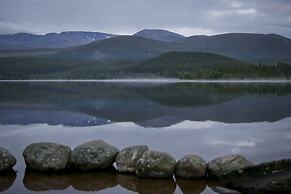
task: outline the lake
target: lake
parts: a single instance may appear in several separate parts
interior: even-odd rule
[[[221,82],[193,83],[169,81],[141,82],[81,82],[35,82],[0,82],[0,145],[9,149],[17,158],[18,162],[14,168],[17,174],[7,174],[0,177],[0,192],[7,193],[33,193],[37,192],[62,193],[87,193],[93,191],[97,191],[102,194],[111,193],[137,193],[144,194],[148,193],[177,194],[199,193],[208,194],[216,193],[214,189],[222,184],[214,181],[190,180],[153,180],[139,179],[133,176],[117,174],[112,172],[56,174],[46,175],[26,171],[22,155],[23,148],[32,142],[49,141],[68,145],[73,148],[80,144],[93,139],[102,139],[120,149],[130,145],[145,144],[151,149],[170,153],[178,160],[185,155],[191,153],[201,155],[207,162],[218,156],[235,153],[243,154],[246,158],[255,163],[278,159],[291,157],[291,83],[257,83]]]

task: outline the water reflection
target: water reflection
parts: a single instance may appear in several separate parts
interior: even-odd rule
[[[16,178],[16,172],[14,171],[10,171],[6,172],[1,172],[0,177],[0,192],[2,192],[8,190],[13,184]]]
[[[65,193],[70,193],[69,187],[71,186],[77,191],[90,192],[105,191],[111,188],[115,188],[119,191],[118,185],[128,191],[141,194],[172,194],[176,193],[191,194],[199,194],[204,192],[207,188],[211,188],[214,191],[218,190],[215,188],[222,188],[224,185],[216,180],[197,180],[177,179],[176,181],[173,179],[141,179],[136,177],[136,176],[124,174],[119,174],[115,171],[99,172],[68,172],[64,174],[43,174],[43,173],[26,170],[25,175],[23,181],[25,188],[31,191],[37,192],[46,191],[61,190]],[[6,182],[8,179],[6,176]],[[179,189],[177,191],[177,185]]]
[[[169,126],[185,120],[199,121],[210,120],[226,122],[243,122],[276,121],[291,116],[291,100],[290,96],[291,92],[291,84],[201,84],[190,83],[168,84],[108,83],[0,83],[0,123],[7,124],[19,124],[46,123],[54,125],[87,126],[103,125],[112,122],[133,122],[146,127],[160,127]]]
[[[69,175],[70,177],[71,184],[74,189],[80,191],[100,191],[117,186],[116,173],[112,172],[88,172],[86,173],[73,173]]]
[[[128,190],[139,193],[140,194],[153,194],[151,193],[160,194],[172,194],[175,192],[176,188],[176,184],[174,180],[172,179],[159,179],[155,180],[151,179],[141,179],[134,177],[136,176],[124,175],[120,175],[120,173],[117,177],[117,181],[120,186]]]
[[[23,181],[24,186],[29,190],[34,191],[39,191],[58,190],[63,190],[69,187],[70,185],[70,180],[68,175],[64,174],[43,174],[36,172],[31,171],[26,169],[25,174]]]
[[[116,173],[108,171],[109,172],[74,172],[70,173],[68,172],[60,174],[45,174],[29,170],[26,169],[25,174],[23,181],[24,186],[29,190],[34,191],[39,191],[60,190],[64,190],[71,186],[76,190],[81,191],[99,191],[104,190],[108,188],[115,187],[117,184],[116,177]]]
[[[207,182],[206,184],[206,180],[194,180],[180,179],[180,178],[176,180],[177,182],[177,184],[183,193],[184,194],[199,194],[203,192],[206,188]],[[217,181],[216,183],[218,184]]]

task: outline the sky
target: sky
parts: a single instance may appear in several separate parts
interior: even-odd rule
[[[118,34],[132,34],[143,29],[163,29],[173,31],[187,36],[200,34],[209,35],[232,32],[270,33],[274,33],[286,36],[291,38],[291,0],[0,0],[0,34],[5,34],[21,32],[25,32],[39,34],[43,34],[51,32],[72,31],[78,30],[83,31],[94,31]]]

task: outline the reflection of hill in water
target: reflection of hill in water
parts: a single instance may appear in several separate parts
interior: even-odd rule
[[[227,122],[273,121],[291,116],[291,101],[290,97],[291,89],[291,85],[285,84],[195,84],[191,83],[171,84],[152,84],[90,83],[1,83],[0,86],[1,91],[0,96],[0,113],[1,117],[0,122],[5,123],[16,123],[26,124],[38,122],[43,123],[72,125],[77,126],[96,125],[105,124],[109,120],[117,122],[130,121],[137,123],[144,126],[168,126],[184,120],[213,120]]]

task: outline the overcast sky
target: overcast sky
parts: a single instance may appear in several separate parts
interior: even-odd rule
[[[229,32],[275,33],[291,37],[291,0],[0,0],[0,34],[23,32],[28,32],[40,34],[51,32],[57,32],[74,30],[91,31],[97,31],[121,34],[131,34],[145,28],[159,28],[169,30],[189,36],[189,35],[204,34],[208,35]]]

